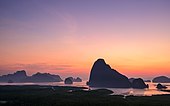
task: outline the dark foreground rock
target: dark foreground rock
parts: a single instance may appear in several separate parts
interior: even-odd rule
[[[131,84],[126,76],[123,75],[118,72],[110,67],[109,65],[105,63],[104,59],[98,59],[94,64],[91,70],[89,82],[87,84],[92,87],[105,87],[120,88],[130,88],[131,86]]]

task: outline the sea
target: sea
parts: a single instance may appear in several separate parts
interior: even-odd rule
[[[149,85],[149,88],[145,89],[141,89],[125,88],[100,88],[90,87],[87,85],[86,84],[87,81],[83,81],[81,82],[74,82],[74,83],[70,85],[71,84],[64,84],[64,82],[56,82],[40,83],[0,83],[0,85],[42,85],[57,86],[70,86],[83,87],[87,87],[87,88],[92,90],[99,89],[108,89],[113,91],[114,93],[111,95],[122,95],[127,96],[131,95],[136,96],[148,96],[157,95],[170,94],[170,92],[166,92],[156,89],[156,85],[159,83],[145,82],[145,83]],[[167,86],[167,90],[170,90],[170,83],[160,83],[163,85]]]

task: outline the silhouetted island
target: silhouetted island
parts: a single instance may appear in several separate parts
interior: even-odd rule
[[[169,78],[165,76],[158,76],[160,77],[155,77],[152,81],[152,82],[159,83],[170,83],[170,78]]]
[[[75,79],[74,77],[73,82],[82,82],[82,79],[78,77],[76,78]]]
[[[78,77],[77,78],[69,77],[67,78],[66,78],[64,82],[66,83],[64,84],[72,84],[74,82],[82,82],[82,79]]]
[[[129,78],[129,80],[131,83],[132,88],[142,89],[150,87],[149,86],[148,84],[147,86],[142,78]]]
[[[66,84],[73,84],[73,80],[71,78],[73,77],[69,77],[65,79],[64,82]]]
[[[59,75],[54,75],[47,73],[43,73],[37,72],[39,73],[33,74],[33,75],[26,78],[21,81],[23,82],[61,82],[62,80]]]
[[[94,64],[91,70],[89,82],[87,84],[91,87],[106,87],[121,88],[130,88],[131,86],[131,84],[126,76],[123,75],[118,72],[110,67],[109,65],[105,63],[104,59],[98,59]]]
[[[158,89],[166,89],[167,87],[159,83],[158,83],[156,87]]]
[[[129,81],[132,83],[135,78],[129,78]]]
[[[19,83],[24,82],[58,82],[62,81],[62,80],[59,75],[55,75],[47,73],[39,73],[39,72],[35,74],[34,74],[31,76],[27,76],[26,71],[24,70],[20,70],[22,71],[18,71],[13,74],[11,74],[0,76],[0,82],[6,82],[10,83],[15,82]]]
[[[20,70],[22,71],[18,71],[13,74],[9,74],[0,76],[0,82],[20,82],[24,79],[28,77],[25,70]]]
[[[151,80],[144,80],[144,82],[151,82]]]
[[[13,81],[12,80],[8,80],[8,83],[13,83]]]
[[[142,89],[150,87],[144,83],[143,79],[139,78],[136,79],[135,78],[132,82],[132,88]]]
[[[143,80],[144,79],[139,78],[135,79],[136,78],[132,78],[128,79],[125,75],[120,74],[120,73],[113,69],[107,64],[105,63],[104,59],[97,59],[99,60],[95,61],[94,65],[92,67],[89,80],[87,83],[90,87],[103,87],[120,88],[136,88],[141,89],[148,88],[148,85],[145,84]]]

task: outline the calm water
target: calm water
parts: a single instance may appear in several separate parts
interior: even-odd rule
[[[159,95],[166,94],[170,94],[169,92],[163,92],[156,89],[156,87],[157,83],[146,82],[146,84],[149,84],[149,89],[141,89],[125,88],[106,88],[113,91],[114,92],[113,95],[127,95],[142,96],[146,96]],[[75,83],[71,85],[65,84],[63,83],[65,82],[57,82],[41,83],[0,83],[0,85],[46,85],[61,86],[72,86],[83,87],[87,87],[89,88],[88,86],[86,85],[86,81],[82,81],[84,82],[73,82]],[[162,83],[162,84],[167,86],[169,88],[166,88],[170,90],[170,83]],[[100,89],[98,88],[90,88],[91,89]]]

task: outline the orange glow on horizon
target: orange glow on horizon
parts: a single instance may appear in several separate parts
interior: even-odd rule
[[[3,5],[0,14],[1,14],[0,21],[0,75],[11,73],[17,70],[26,69],[29,75],[39,71],[42,72],[48,72],[61,75],[62,76],[80,76],[86,79],[88,79],[91,68],[94,62],[99,58],[103,58],[111,67],[128,76],[129,77],[144,77],[146,76],[150,78],[159,75],[165,75],[170,76],[170,25],[170,16],[169,12],[170,8],[168,1],[141,1],[141,3],[135,1],[131,2],[109,1],[104,1],[98,2],[94,1],[90,4],[86,1],[76,2],[72,3],[69,1],[54,1],[48,1],[49,3],[41,0],[40,5],[31,5],[36,4],[35,1],[27,1],[30,3],[22,2],[11,2],[10,6],[7,1],[0,1]]]

